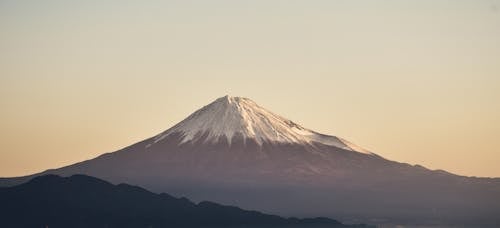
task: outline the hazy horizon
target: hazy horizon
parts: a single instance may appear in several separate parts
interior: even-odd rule
[[[196,110],[224,95],[248,97],[265,108],[312,130],[345,138],[388,159],[469,176],[500,177],[500,141],[496,139],[500,134],[500,0],[460,1],[258,1],[246,2],[224,1],[153,1],[149,2],[93,1],[77,2],[55,1],[0,1],[0,105],[2,109],[0,116],[0,176],[20,176],[71,164],[122,148],[166,130]]]

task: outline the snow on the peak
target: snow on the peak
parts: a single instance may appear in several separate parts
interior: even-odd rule
[[[372,153],[359,147],[347,141],[334,136],[323,135],[302,127],[291,121],[269,111],[261,107],[251,100],[247,98],[239,97],[224,96],[198,110],[173,127],[155,137],[155,143],[174,133],[180,133],[183,137],[181,143],[189,142],[199,135],[208,134],[207,140],[218,140],[220,136],[225,136],[230,144],[232,138],[238,133],[244,136],[245,139],[251,138],[261,145],[264,142],[269,142],[309,144],[315,142],[333,146],[357,152],[370,154]]]

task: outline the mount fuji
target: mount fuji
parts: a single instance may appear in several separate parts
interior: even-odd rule
[[[483,178],[459,176],[440,170],[430,170],[424,167],[391,161],[339,137],[322,134],[311,130],[267,110],[247,98],[224,96],[198,110],[171,128],[157,135],[112,153],[107,153],[90,160],[24,177],[0,178],[0,186],[10,186],[28,181],[36,176],[47,174],[66,176],[81,174],[97,177],[115,183],[127,183],[141,186],[155,192],[165,192],[177,196],[184,196],[196,201],[207,200],[285,216],[323,216],[334,217],[344,221],[378,224],[447,225],[494,226],[500,224],[500,178]]]

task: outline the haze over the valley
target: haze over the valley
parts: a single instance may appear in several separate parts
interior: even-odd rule
[[[156,2],[90,1],[0,1],[0,172],[0,176],[20,176],[71,164],[119,149],[168,129],[202,106],[226,94],[247,97],[295,122],[322,133],[341,136],[388,159],[422,165],[432,169],[443,169],[457,174],[500,177],[499,137],[500,133],[500,0],[459,1],[249,1],[174,1]]]

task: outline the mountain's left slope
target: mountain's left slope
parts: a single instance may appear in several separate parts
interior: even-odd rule
[[[344,225],[332,219],[323,218],[303,219],[291,218],[287,219],[254,211],[249,211],[230,206],[225,206],[209,202],[203,202],[196,204],[184,198],[175,198],[167,194],[155,194],[141,188],[124,184],[114,185],[99,179],[83,175],[76,175],[66,178],[53,175],[48,175],[35,178],[27,183],[7,188],[0,188],[0,214],[2,218],[0,222],[0,227],[355,227]]]

